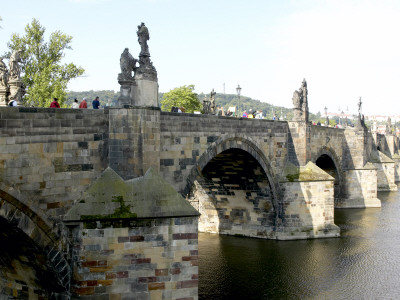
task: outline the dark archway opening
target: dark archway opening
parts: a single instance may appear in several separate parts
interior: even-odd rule
[[[200,176],[196,179],[191,191],[189,199],[195,207],[197,207],[201,215],[199,222],[199,230],[205,232],[211,232],[225,234],[264,237],[269,237],[272,233],[275,223],[276,208],[274,206],[273,195],[267,175],[257,160],[247,152],[243,150],[234,148],[222,152],[212,159],[203,169]]]
[[[50,265],[45,251],[42,249],[20,229],[13,224],[11,224],[5,219],[0,217],[0,298],[3,296],[13,299],[49,298],[54,293],[64,293],[65,291],[58,281],[58,274]]]
[[[334,193],[335,205],[337,201],[340,194],[340,183],[338,171],[333,160],[332,160],[330,156],[323,154],[316,161],[316,165],[323,170],[333,177],[335,178],[334,185]]]

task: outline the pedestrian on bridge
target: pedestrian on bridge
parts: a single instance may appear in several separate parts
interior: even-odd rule
[[[79,106],[79,108],[83,109],[87,109],[87,105],[86,98],[85,96]]]
[[[50,105],[50,108],[60,108],[60,106],[58,102],[58,99],[57,98],[53,98],[53,100]]]
[[[100,105],[99,97],[96,97],[92,102],[93,109],[99,109]]]

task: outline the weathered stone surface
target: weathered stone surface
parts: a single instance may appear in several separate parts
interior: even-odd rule
[[[126,219],[187,216],[198,216],[199,214],[190,204],[167,183],[152,169],[150,168],[143,177],[125,181],[114,171],[108,167],[92,184],[79,200],[64,217],[64,221],[78,221],[108,219]]]
[[[73,227],[73,244],[77,245],[74,249],[72,260],[75,271],[71,290],[73,298],[96,299],[133,299],[178,299],[190,295],[197,299],[198,287],[198,270],[197,217],[177,217],[172,218],[133,220],[122,224],[118,221],[97,221],[92,226],[90,222]]]

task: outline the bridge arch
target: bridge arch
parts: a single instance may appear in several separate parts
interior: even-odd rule
[[[70,267],[64,255],[65,246],[65,242],[60,239],[58,234],[45,215],[34,207],[33,203],[31,203],[11,187],[8,187],[0,182],[0,243],[5,246],[0,249],[0,257],[5,259],[0,259],[0,276],[3,280],[0,284],[9,283],[12,287],[17,281],[19,287],[25,284],[26,288],[45,293],[37,296],[65,295],[69,295],[70,285]],[[19,294],[18,288],[15,293]]]
[[[228,234],[240,234],[248,236],[269,237],[276,228],[283,207],[278,202],[280,191],[276,176],[272,170],[270,162],[256,142],[247,137],[239,136],[225,136],[210,145],[197,162],[187,179],[184,195],[201,212],[208,216],[204,218],[200,217],[199,226],[200,231]]]
[[[341,196],[341,192],[343,188],[343,172],[341,167],[340,160],[336,153],[332,148],[324,146],[325,147],[320,148],[318,152],[313,156],[312,161],[319,167],[335,178],[334,187],[334,193],[335,203]]]
[[[261,148],[251,137],[247,137],[236,135],[221,136],[217,141],[213,142],[208,148],[200,157],[187,178],[185,188],[183,191],[183,196],[187,196],[197,176],[201,174],[201,170],[216,156],[225,150],[234,149],[240,149],[245,151],[252,155],[262,167],[271,185],[273,195],[275,199],[279,199],[280,195],[281,195],[277,177],[272,170],[270,161],[265,155]]]

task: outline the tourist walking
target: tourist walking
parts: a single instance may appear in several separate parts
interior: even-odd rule
[[[73,109],[78,109],[79,108],[79,104],[77,99],[75,98],[73,103],[72,106]]]
[[[58,99],[57,98],[53,98],[53,100],[50,105],[50,108],[60,108],[60,106],[58,102]]]
[[[79,106],[79,108],[83,109],[87,109],[87,105],[86,98],[85,96]]]
[[[100,106],[99,97],[96,97],[92,102],[93,109],[99,109]]]

